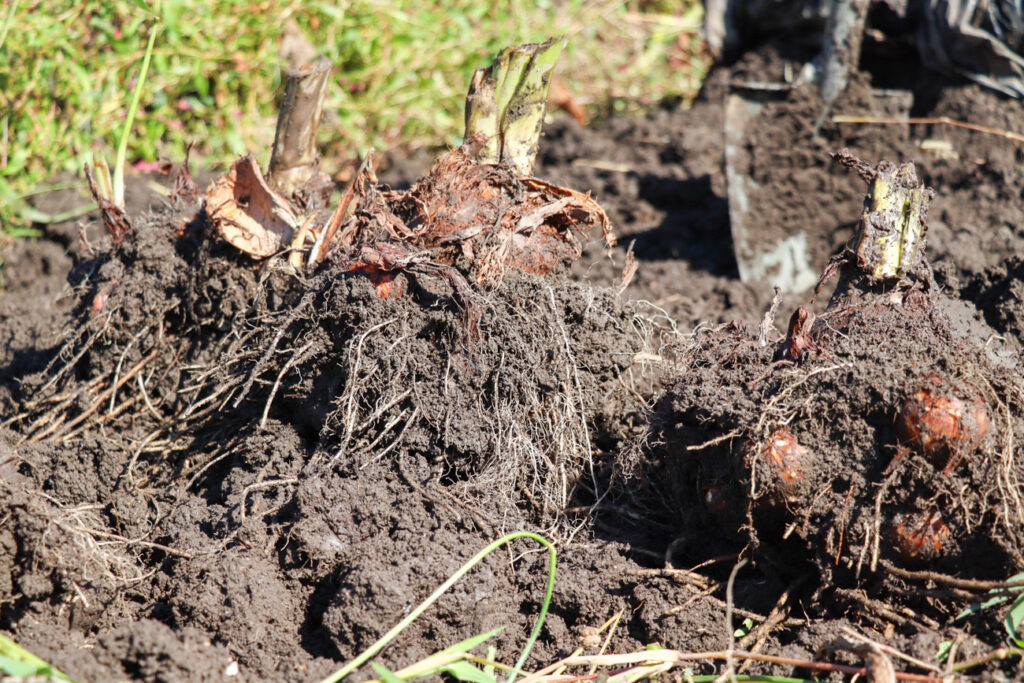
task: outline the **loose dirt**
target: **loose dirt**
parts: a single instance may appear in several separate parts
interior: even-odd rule
[[[381,298],[369,278],[327,267],[305,278],[251,261],[208,235],[197,206],[140,200],[137,237],[112,250],[89,218],[81,240],[75,226],[56,226],[44,239],[19,241],[4,248],[0,369],[0,629],[79,680],[221,681],[237,665],[239,681],[318,681],[379,637],[481,547],[509,529],[542,528],[560,541],[560,563],[551,614],[527,667],[537,668],[580,647],[584,630],[623,614],[609,647],[620,652],[654,642],[685,650],[722,650],[744,617],[773,624],[740,638],[739,647],[809,659],[849,624],[929,662],[941,641],[959,634],[961,658],[983,654],[1003,638],[991,612],[952,623],[969,598],[960,588],[928,584],[913,572],[935,571],[973,579],[1000,579],[1020,569],[1021,540],[1006,493],[1020,490],[1021,394],[1024,222],[1024,148],[1005,139],[949,127],[833,124],[807,88],[767,103],[752,156],[752,171],[772,203],[757,219],[786,231],[806,231],[819,269],[853,235],[865,190],[859,177],[834,166],[828,154],[844,146],[870,162],[914,160],[924,183],[934,188],[927,253],[937,278],[928,306],[912,316],[884,307],[828,318],[826,293],[808,309],[819,316],[812,335],[823,353],[776,366],[789,316],[811,293],[785,295],[763,346],[757,329],[773,300],[770,286],[739,282],[731,244],[722,146],[723,100],[729,79],[780,80],[787,60],[768,48],[710,76],[703,97],[688,111],[667,103],[641,119],[615,119],[586,128],[560,118],[547,127],[536,174],[559,185],[591,193],[610,216],[619,243],[609,250],[594,233],[570,269],[547,274],[509,273],[477,298],[481,335],[467,338],[464,306],[448,281],[424,279],[402,297]],[[513,662],[540,606],[546,557],[519,546],[491,556],[381,655],[395,669],[484,630],[507,626],[494,642],[503,661]],[[893,468],[895,415],[916,380],[938,369],[978,388],[989,407],[992,425],[980,450],[945,479],[913,452]],[[941,84],[923,70],[904,74],[858,74],[835,113],[944,116],[1012,130],[1018,106],[973,86]],[[750,494],[748,453],[784,423],[814,456],[813,473],[779,503]],[[887,544],[895,532],[861,526],[885,488],[886,524],[942,507],[952,544],[922,564],[906,563]],[[736,575],[734,624],[725,625],[727,578],[741,551],[753,561]],[[396,186],[416,178],[407,164],[381,176]],[[623,289],[628,252],[638,267]]]

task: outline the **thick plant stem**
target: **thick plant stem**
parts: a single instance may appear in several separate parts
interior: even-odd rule
[[[288,72],[284,94],[278,118],[273,150],[268,172],[268,179],[273,187],[286,196],[290,196],[318,172],[320,160],[316,143],[328,78],[333,64],[328,58],[322,56],[313,62]]]
[[[927,228],[926,220],[927,206],[934,192],[922,183],[913,164],[909,162],[898,166],[885,160],[873,168],[844,150],[835,156],[839,162],[857,170],[869,185],[854,252],[859,269],[872,284],[900,285],[924,266],[924,247]]]
[[[473,77],[467,98],[465,140],[475,142],[475,157],[478,162],[488,164],[505,163],[521,176],[531,175],[541,132],[546,105],[551,73],[564,44],[561,38],[537,44],[527,44],[502,50],[489,67],[477,70]]]

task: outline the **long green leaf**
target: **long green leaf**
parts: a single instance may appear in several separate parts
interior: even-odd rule
[[[40,672],[40,667],[24,661],[21,661],[0,655],[0,671],[8,675],[18,678],[25,678],[36,675]]]
[[[493,675],[489,676],[482,670],[466,661],[457,661],[441,669],[441,673],[446,673],[461,681],[468,683],[496,683],[496,679]]]
[[[1024,632],[1021,631],[1021,626],[1024,621],[1024,593],[1016,599],[1005,617],[1004,624],[1010,638],[1016,646],[1024,648]]]
[[[384,683],[405,683],[405,679],[400,677],[382,665],[372,661],[371,666]]]
[[[540,633],[548,611],[553,593],[557,560],[557,554],[553,545],[549,540],[535,533],[523,531],[509,534],[496,540],[477,553],[404,618],[383,636],[336,672],[322,681],[322,683],[337,683],[361,666],[374,656],[395,638],[448,590],[488,555],[497,549],[514,540],[521,538],[532,539],[547,548],[549,553],[549,563],[548,580],[545,595],[537,621],[514,670],[521,669]],[[516,671],[509,674],[509,682],[515,679]]]
[[[156,38],[160,27],[159,22],[151,29],[142,64],[122,132],[116,155],[113,182],[113,201],[120,208],[124,209],[124,195],[125,191],[124,168],[127,155],[127,146],[135,116],[137,112],[142,91],[148,71]]]
[[[493,630],[467,639],[429,656],[424,659],[402,669],[395,674],[404,680],[410,680],[427,676],[439,674],[444,668],[459,660],[480,644],[502,631],[504,626]]]
[[[959,620],[976,613],[1000,604],[1011,599],[1013,593],[1024,593],[1024,584],[989,590],[987,594],[992,597],[985,601],[971,604],[956,617],[954,621]],[[1024,571],[1008,578],[1006,583],[1011,583],[1024,581]]]
[[[5,42],[12,20],[18,8],[20,0],[14,0],[9,7],[9,9],[3,23],[2,27],[0,27],[0,48],[2,48]]]
[[[955,621],[962,619],[1000,604],[1009,600],[1011,596],[1003,595],[998,595],[982,602],[972,603],[961,612],[954,620]]]
[[[56,677],[67,681],[72,681],[68,676],[37,656],[22,647],[12,640],[0,634],[0,669],[12,675],[47,675]],[[21,670],[28,670],[23,667],[31,667],[29,674],[16,674],[9,670],[12,666]]]
[[[457,653],[467,653],[474,649],[478,646],[505,630],[505,625],[492,630],[466,639],[439,652],[438,655]]]

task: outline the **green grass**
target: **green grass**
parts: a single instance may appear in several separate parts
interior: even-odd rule
[[[549,551],[549,565],[545,595],[535,625],[517,662],[510,672],[507,683],[513,683],[517,673],[524,664],[541,632],[552,598],[556,574],[557,554],[553,544],[546,538],[533,532],[521,531],[508,534],[490,543],[465,563],[430,595],[382,637],[336,672],[321,683],[338,683],[376,655],[455,584],[494,551],[517,539],[527,539],[536,541]],[[429,662],[423,675],[431,675],[442,672],[457,674],[458,680],[472,680],[475,674],[477,683],[496,683],[493,674],[487,674],[463,660],[462,656],[500,631],[500,629],[470,638],[437,654],[443,662]],[[457,659],[462,667],[453,671],[449,668]],[[462,678],[468,667],[476,673],[469,673],[470,678]],[[455,655],[455,660],[447,660],[446,655]]]
[[[440,148],[458,144],[462,133],[464,97],[474,68],[486,65],[501,47],[563,34],[568,42],[556,71],[584,107],[618,113],[643,107],[667,96],[693,97],[709,63],[695,34],[702,14],[696,0],[654,3],[569,0],[482,2],[478,0],[449,0],[435,5],[411,0],[285,0],[280,2],[243,0],[90,0],[45,2],[20,0],[0,9],[0,218],[9,233],[32,220],[20,198],[63,171],[77,174],[94,153],[109,153],[116,146],[155,17],[141,7],[152,8],[161,26],[127,151],[128,162],[183,159],[187,143],[196,142],[193,159],[200,165],[221,167],[234,157],[250,150],[265,164],[272,143],[282,64],[278,51],[285,26],[294,21],[317,48],[335,62],[320,137],[326,170],[334,171],[369,148]]]
[[[9,680],[15,683],[22,680],[71,681],[66,675],[5,636],[0,635],[0,674],[5,674],[2,680]]]

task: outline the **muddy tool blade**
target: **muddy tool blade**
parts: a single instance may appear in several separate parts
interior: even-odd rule
[[[763,218],[771,212],[761,210],[760,186],[749,174],[752,165],[751,148],[755,144],[750,133],[756,130],[756,120],[763,106],[761,102],[741,94],[730,93],[726,102],[725,139],[725,155],[730,223],[735,255],[741,280],[745,282],[763,282],[776,285],[785,291],[794,292],[806,290],[816,284],[817,276],[810,264],[807,236],[802,232],[791,233],[785,225],[779,225]]]

